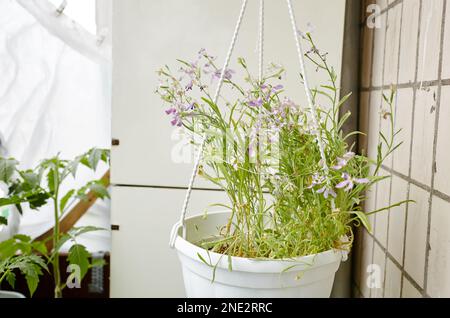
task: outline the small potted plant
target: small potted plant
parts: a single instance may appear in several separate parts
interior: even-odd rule
[[[0,199],[0,207],[13,207],[22,213],[22,207],[26,205],[34,210],[38,210],[43,206],[51,204],[54,211],[54,221],[53,232],[45,241],[35,240],[26,235],[16,234],[9,238],[0,241],[0,283],[6,281],[14,288],[17,271],[24,275],[31,297],[38,287],[40,276],[46,271],[51,272],[54,282],[54,298],[62,298],[62,290],[67,287],[68,282],[78,285],[92,266],[103,266],[103,260],[90,260],[90,255],[84,245],[77,243],[77,237],[85,233],[93,231],[104,230],[93,226],[73,227],[67,233],[63,233],[60,228],[61,221],[70,209],[77,201],[93,199],[88,196],[89,191],[102,199],[109,197],[104,180],[93,180],[78,189],[73,188],[63,191],[62,185],[69,179],[74,179],[81,165],[95,172],[100,162],[109,163],[109,150],[94,148],[71,160],[60,159],[59,155],[48,159],[42,160],[35,169],[19,170],[19,162],[11,158],[0,158],[0,181],[4,186],[7,195]],[[59,261],[62,247],[67,242],[73,243],[68,252],[67,259],[71,267],[67,282],[62,280]],[[0,225],[8,225],[8,219],[0,215]]]
[[[172,125],[189,133],[194,144],[200,135],[204,138],[204,157],[197,174],[210,181],[226,192],[231,204],[210,204],[227,208],[227,212],[211,213],[190,217],[185,220],[185,236],[179,223],[174,229],[178,234],[175,245],[182,264],[186,293],[191,297],[329,297],[336,272],[343,257],[350,250],[353,240],[352,226],[364,225],[370,230],[367,215],[373,212],[361,210],[366,189],[384,178],[377,175],[382,163],[399,145],[394,144],[395,134],[392,115],[393,93],[386,98],[391,130],[389,137],[382,134],[377,156],[374,160],[355,153],[353,146],[348,144],[348,137],[359,132],[343,135],[342,126],[351,114],[339,118],[339,110],[349,96],[338,99],[337,74],[327,63],[326,55],[319,51],[307,34],[311,47],[306,56],[318,69],[328,75],[329,81],[311,92],[316,105],[318,96],[324,96],[329,105],[318,105],[315,115],[286,96],[280,81],[284,75],[284,68],[271,64],[261,81],[252,76],[244,59],[238,58],[244,77],[243,86],[234,80],[235,74],[231,69],[223,71],[216,66],[213,58],[204,50],[200,51],[196,60],[189,62],[179,60],[180,66],[175,74],[166,66],[159,70],[160,83],[156,91],[169,106],[165,110]],[[224,84],[230,88],[215,104],[209,89],[210,84],[224,73]],[[317,126],[311,115],[319,119]]]

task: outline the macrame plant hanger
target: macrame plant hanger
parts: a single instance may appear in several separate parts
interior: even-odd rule
[[[308,104],[316,134],[316,139],[320,153],[322,164],[322,168],[325,175],[329,174],[329,168],[327,164],[322,136],[319,126],[319,119],[317,115],[317,110],[310,88],[306,72],[303,51],[292,5],[291,0],[286,0],[288,9],[288,12],[294,36],[301,73],[303,77],[304,88],[307,98]],[[176,239],[178,235],[178,230],[181,225],[182,229],[182,236],[186,239],[186,230],[185,219],[187,210],[196,176],[201,162],[206,141],[206,135],[202,135],[202,140],[196,158],[192,173],[190,178],[179,221],[173,228],[170,238],[170,247],[174,248]],[[217,104],[225,78],[225,74],[230,62],[231,56],[233,52],[240,29],[245,11],[247,6],[248,0],[243,0],[232,38],[220,76],[213,99],[213,103]],[[259,9],[259,27],[258,56],[259,62],[258,76],[260,83],[263,79],[263,62],[264,54],[263,50],[264,44],[264,0],[259,0],[260,4]],[[334,210],[335,205],[332,197],[331,205]],[[329,182],[327,177],[327,186],[330,186]]]

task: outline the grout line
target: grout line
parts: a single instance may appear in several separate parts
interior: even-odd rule
[[[403,3],[403,0],[395,0],[394,2],[388,5],[383,9],[381,10],[379,14],[375,15],[375,19],[379,17],[390,10],[396,6],[401,3]],[[363,28],[366,26],[368,16],[367,18],[366,16],[360,24],[360,27]],[[364,10],[365,13],[368,13],[366,12],[368,11]],[[377,3],[373,3],[371,4],[375,4]]]
[[[374,235],[370,233],[365,229],[364,229],[366,232],[374,241],[386,255],[402,273],[402,278],[404,277],[421,293],[423,297],[429,298],[430,297],[426,292],[411,276],[404,268],[395,258],[381,243]]]
[[[415,113],[417,98],[417,92],[418,86],[413,86],[413,99],[411,121],[411,135],[408,164],[408,178],[411,179],[412,171],[412,156],[414,140],[415,118]],[[418,77],[418,72],[420,45],[421,30],[422,16],[422,12],[423,0],[420,0],[419,6],[418,19],[417,33],[416,56],[415,62],[414,83],[417,83]],[[408,219],[410,203],[408,202],[405,209],[405,220],[403,238],[402,263],[402,270],[405,271],[406,247],[407,239]],[[400,293],[400,297],[403,297],[403,289],[405,274],[402,273],[401,280]],[[412,183],[408,181],[407,188],[406,200],[410,200],[411,185]]]
[[[441,102],[442,87],[440,83],[442,77],[443,61],[444,38],[445,24],[445,18],[446,12],[447,0],[443,0],[441,25],[440,44],[439,60],[438,77],[439,84],[437,90],[436,110],[435,117],[434,129],[432,163],[431,189],[430,193],[428,213],[428,217],[426,245],[426,250],[424,272],[424,290],[427,291],[428,289],[428,273],[430,250],[431,250],[430,241],[431,222],[433,202],[433,194],[435,181],[436,169],[435,169],[437,149],[438,134],[439,122],[439,118]]]
[[[429,186],[407,176],[384,165],[382,165],[382,169],[386,171],[387,172],[391,173],[395,176],[400,178],[409,183],[414,185],[419,188],[427,192],[432,192],[433,195],[449,203],[450,203],[450,195],[445,194],[438,190],[434,189],[433,189]]]
[[[385,18],[384,28],[384,39],[383,48],[382,65],[382,69],[381,84],[383,85],[384,81],[384,77],[386,56],[386,47],[387,37],[388,25],[389,11],[385,11]],[[376,210],[378,207],[378,194],[379,186],[378,182],[375,186],[375,199],[374,204]],[[381,125],[382,121],[381,120],[381,114],[380,119],[378,123],[378,139],[377,144],[379,144],[380,140]],[[373,230],[376,234],[377,215],[375,213],[373,220]],[[372,263],[374,263],[375,251],[375,241],[372,248]],[[375,45],[376,31],[374,31],[373,38],[373,49],[375,52]],[[372,84],[373,72],[373,56],[372,58],[372,65],[371,82]],[[383,101],[383,91],[380,97],[380,106]],[[371,299],[373,298],[372,291],[371,289],[369,293]],[[384,13],[380,14],[380,18],[381,17]]]
[[[370,66],[370,72],[369,81],[370,85],[372,85],[373,73],[373,64],[375,48],[375,29],[371,29],[372,38],[371,57],[369,61],[370,61],[371,65]],[[368,99],[368,105],[367,110],[369,111],[371,103],[372,103],[372,94],[369,94]],[[362,296],[365,297],[371,298],[371,290],[369,290],[367,295],[363,295],[365,294],[361,293]],[[372,244],[372,248],[371,263],[373,263],[373,258],[374,244]],[[368,129],[367,127],[369,133],[370,130],[370,124],[369,122]],[[375,210],[376,208],[376,198],[374,202],[375,206]],[[367,25],[365,29],[365,33],[368,29],[368,28]],[[374,226],[375,224],[375,216],[374,219]],[[366,25],[366,23],[364,21],[364,25]],[[365,34],[364,36],[366,36],[366,32]],[[369,116],[370,112],[369,114],[366,116]]]
[[[423,81],[422,84],[422,88],[437,86],[441,84],[443,86],[450,86],[450,79],[443,79],[439,80],[435,80]],[[396,86],[397,89],[410,88],[419,88],[421,84],[421,82],[409,82],[407,83],[401,83],[397,85]],[[364,92],[371,91],[383,90],[390,89],[390,85],[384,85],[382,86],[381,86],[360,87],[360,90]]]
[[[400,58],[401,48],[402,34],[403,12],[404,3],[402,1],[400,9],[399,33],[398,42],[398,46],[397,65],[396,84],[399,80],[400,64]],[[389,244],[389,237],[391,217],[390,208],[387,212],[387,223],[386,246],[386,250],[388,250]],[[394,119],[394,131],[396,130],[396,126],[398,105],[398,94],[396,94],[395,98],[394,115],[393,113]],[[385,259],[383,289],[383,299],[385,296],[386,290],[385,285],[386,287],[387,267],[387,256]],[[392,171],[391,174],[390,178],[389,195],[389,207],[392,203],[392,188],[393,184]],[[391,156],[391,167],[394,168],[394,164],[395,152]],[[394,22],[397,23],[397,21]]]

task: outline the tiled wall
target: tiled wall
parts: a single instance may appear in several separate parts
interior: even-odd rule
[[[385,0],[381,1],[364,1],[361,24],[362,36],[362,65],[360,99],[360,129],[367,133],[367,137],[361,137],[359,146],[374,157],[379,139],[379,131],[387,133],[389,129],[389,121],[384,118],[386,106],[382,101],[382,93],[388,93],[392,84],[397,87],[395,110],[395,129],[403,129],[396,140],[403,145],[385,163],[380,174],[392,176],[376,186],[367,194],[366,211],[372,211],[406,199],[417,201],[375,215],[370,218],[373,226],[372,233],[359,229],[354,250],[354,292],[356,297],[450,297],[450,0]],[[367,6],[374,3],[380,6],[379,28],[369,28],[367,22],[370,13],[366,12]]]

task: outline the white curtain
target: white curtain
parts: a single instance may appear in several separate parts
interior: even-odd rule
[[[62,157],[69,159],[94,147],[109,148],[111,139],[110,130],[110,86],[111,80],[110,39],[107,35],[110,21],[105,13],[96,15],[103,24],[97,27],[102,33],[101,37],[90,35],[74,22],[65,16],[57,16],[54,7],[45,0],[0,0],[0,131],[1,145],[8,155],[17,158],[24,168],[34,167],[40,160],[60,153]],[[20,232],[36,237],[52,227],[52,207],[48,206],[38,212],[26,210],[21,221]],[[77,225],[95,225],[109,229],[109,202],[97,202]],[[109,230],[90,234],[80,238],[79,242],[86,244],[90,251],[110,250],[110,235]],[[82,169],[76,181],[69,181],[63,188],[76,187],[95,177],[101,177],[108,167],[103,166],[94,174]]]

